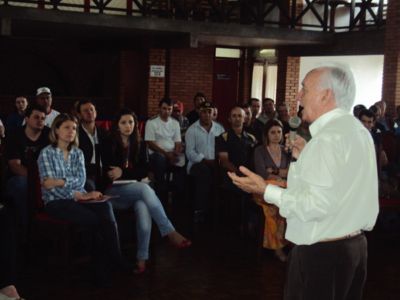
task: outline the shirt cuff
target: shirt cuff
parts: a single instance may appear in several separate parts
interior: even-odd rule
[[[277,205],[278,207],[280,206],[283,189],[280,187],[272,184],[268,184],[266,189],[264,193],[264,201],[269,203]]]

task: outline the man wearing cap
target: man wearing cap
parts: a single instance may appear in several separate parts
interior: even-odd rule
[[[190,126],[191,125],[199,119],[199,108],[201,103],[206,101],[206,98],[204,94],[200,92],[197,92],[193,99],[194,105],[194,109],[187,114],[186,116],[189,121]]]
[[[51,108],[52,104],[52,97],[51,90],[47,87],[41,87],[37,89],[36,96],[36,101],[39,106],[43,107],[43,108],[46,112],[45,126],[51,127],[51,125],[56,117],[56,116],[60,114],[59,112]]]
[[[189,120],[183,115],[184,107],[182,102],[180,101],[174,101],[173,104],[173,109],[172,114],[171,116],[176,120],[177,120],[180,126],[182,140],[184,141],[184,137],[187,130],[190,124],[189,125]]]
[[[199,111],[199,115],[200,119],[190,126],[186,133],[186,153],[188,161],[187,172],[195,178],[194,211],[195,222],[200,222],[208,207],[209,192],[213,181],[215,154],[215,138],[224,132],[224,128],[212,119],[213,105],[207,101],[200,104]]]

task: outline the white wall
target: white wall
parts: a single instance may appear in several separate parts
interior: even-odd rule
[[[352,69],[356,83],[356,96],[354,105],[360,104],[364,104],[367,108],[381,99],[382,91],[383,69],[383,55],[366,55],[362,56],[335,56],[313,57],[301,57],[300,64],[300,84],[307,72],[316,67],[323,65],[324,62],[333,62],[347,64]]]

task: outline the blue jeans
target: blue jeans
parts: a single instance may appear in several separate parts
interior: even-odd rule
[[[18,221],[21,225],[26,226],[28,223],[28,204],[27,191],[28,187],[27,180],[27,176],[12,176],[7,182],[6,191],[7,189],[7,196],[11,199],[14,206],[16,210]]]
[[[134,209],[136,216],[137,244],[138,242],[137,257],[138,260],[146,260],[149,256],[149,248],[152,223],[152,219],[154,220],[158,227],[162,236],[165,236],[175,230],[175,229],[168,218],[159,199],[152,188],[147,184],[138,182],[117,185],[115,184],[104,192],[105,194],[112,195],[119,195],[119,198],[113,198],[110,200],[114,208],[118,210],[122,210],[132,208]]]

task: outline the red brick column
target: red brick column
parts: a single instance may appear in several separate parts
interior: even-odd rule
[[[193,109],[193,98],[196,92],[203,92],[206,96],[207,99],[212,99],[213,77],[214,50],[213,46],[208,48],[195,48],[175,49],[171,49],[170,64],[170,97],[174,100],[182,101],[184,104],[185,113]]]
[[[253,66],[254,62],[253,55],[253,50],[251,49],[243,49],[243,56],[241,59],[241,65],[239,79],[240,77],[239,99],[239,103],[247,103],[251,96],[252,74]]]
[[[283,53],[279,53],[278,60],[277,96],[276,103],[284,102],[289,104],[290,109],[290,113],[294,113],[297,109],[297,103],[296,96],[298,92],[299,88],[300,57],[295,57],[287,56]]]
[[[386,101],[388,105],[388,112],[394,113],[395,106],[400,105],[400,32],[399,28],[400,20],[400,1],[396,0],[389,0],[388,5],[385,38],[384,67],[382,99]]]
[[[150,65],[165,65],[166,54],[166,50],[162,49],[149,49],[149,56],[148,79],[149,77],[148,84],[148,95],[147,108],[148,118],[158,113],[158,104],[160,100],[164,97],[165,93],[165,78],[154,77],[150,77]],[[167,72],[167,70],[164,71]]]

